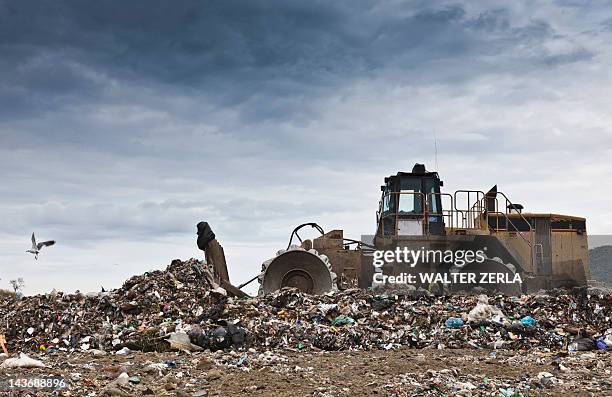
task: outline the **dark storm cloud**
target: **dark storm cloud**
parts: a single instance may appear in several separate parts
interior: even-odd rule
[[[158,94],[178,89],[204,96],[218,106],[241,106],[241,114],[248,121],[291,118],[296,113],[296,122],[305,122],[315,115],[309,100],[326,94],[357,79],[381,77],[387,73],[399,83],[428,83],[434,80],[452,82],[499,71],[498,66],[480,58],[498,55],[507,56],[506,65],[516,70],[584,60],[593,55],[582,47],[562,54],[549,55],[541,45],[557,33],[546,21],[535,19],[520,25],[513,24],[508,10],[495,8],[468,16],[464,5],[427,2],[410,6],[372,2],[299,2],[189,1],[178,4],[164,1],[130,2],[35,1],[3,1],[0,6],[0,45],[3,55],[0,65],[2,75],[11,77],[2,83],[1,108],[5,119],[73,105],[85,99],[90,102],[116,100],[111,85],[125,83],[155,87]],[[527,45],[532,48],[529,54],[511,51]]]
[[[609,171],[597,167],[612,156],[609,111],[612,14],[606,7],[579,3],[400,1],[105,1],[0,0],[0,205],[0,234],[11,248],[0,247],[0,262],[22,266],[21,247],[32,231],[57,239],[55,267],[80,262],[80,254],[103,265],[111,253],[118,262],[126,254],[138,269],[163,255],[192,254],[195,223],[207,219],[224,242],[243,246],[264,243],[270,254],[286,243],[287,234],[298,222],[313,221],[344,229],[350,237],[372,232],[381,181],[384,176],[411,169],[414,162],[425,162],[431,170],[437,162],[448,187],[485,189],[502,180],[529,208],[551,211],[550,194],[554,192],[555,210],[573,212],[582,206],[573,192],[589,190],[591,180],[610,180]],[[612,227],[604,195],[588,203],[598,228]],[[250,251],[236,249],[239,257],[251,260]],[[434,162],[434,138],[439,150]]]
[[[604,20],[601,24],[605,30],[612,31],[612,18],[611,18]]]
[[[343,72],[346,64],[341,54],[342,47],[351,41],[351,32],[343,32],[348,16],[333,8],[314,3],[199,2],[185,2],[179,7],[166,1],[97,3],[71,2],[26,2],[3,2],[0,24],[0,40],[4,53],[3,73],[16,77],[8,87],[21,87],[21,92],[15,88],[12,94],[18,99],[33,92],[44,92],[52,84],[59,89],[49,92],[52,98],[62,99],[62,95],[96,89],[93,74],[99,72],[104,76],[136,82],[177,85],[213,96],[220,105],[233,104],[263,90],[270,96],[293,94],[298,88],[292,80],[303,79],[314,85],[328,84],[331,76]],[[240,84],[231,88],[227,83]]]

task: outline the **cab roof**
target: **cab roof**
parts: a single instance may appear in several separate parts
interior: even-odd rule
[[[434,171],[426,171],[425,165],[423,164],[416,163],[413,168],[411,172],[399,172],[395,175],[390,176],[385,178],[385,183],[391,179],[405,177],[432,177],[440,180],[438,173]]]

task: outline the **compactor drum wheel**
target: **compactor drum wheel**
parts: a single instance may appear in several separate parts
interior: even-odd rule
[[[307,251],[300,247],[296,246],[291,246],[287,251],[283,250],[278,252],[276,257],[264,262],[262,266],[262,271],[259,277],[260,286],[259,293],[261,295],[275,291],[285,287],[293,287],[298,289],[303,292],[311,294],[322,294],[336,289],[336,276],[331,270],[331,266],[328,259],[325,255],[320,255],[316,250],[312,249]]]
[[[476,283],[472,284],[461,284],[453,286],[452,292],[457,292],[461,290],[468,292],[473,292],[473,288],[479,287],[491,292],[503,294],[509,296],[520,296],[522,290],[520,282],[510,283],[509,281],[514,279],[516,272],[515,266],[509,263],[505,265],[501,259],[496,257],[492,259],[488,258],[482,263],[472,263],[461,268],[451,267],[450,272],[469,273],[473,273],[477,274],[476,279]],[[480,275],[485,274],[491,274],[502,275],[506,282],[494,283],[480,283],[481,279]]]

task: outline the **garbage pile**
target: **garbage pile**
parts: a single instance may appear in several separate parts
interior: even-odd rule
[[[165,271],[154,271],[130,278],[117,290],[88,295],[55,293],[22,298],[19,302],[9,298],[0,301],[0,314],[4,320],[0,326],[0,333],[4,333],[13,351],[35,350],[50,353],[58,350],[126,354],[132,351],[205,350],[244,350],[252,348],[319,351],[393,349],[403,346],[417,348],[469,348],[563,350],[571,351],[612,350],[612,295],[590,295],[586,289],[515,297],[403,295],[399,293],[382,295],[372,291],[356,289],[316,296],[301,293],[294,289],[285,289],[257,298],[240,299],[228,297],[224,290],[214,284],[211,270],[202,262],[193,259],[186,261],[174,260]]]
[[[79,349],[84,350],[94,349],[117,350],[127,345],[144,350],[158,350],[166,344],[161,336],[174,330],[177,321],[194,324],[217,315],[218,306],[211,302],[210,292],[215,288],[211,269],[195,258],[185,261],[175,260],[163,271],[153,271],[127,279],[121,288],[105,292],[84,294],[80,293],[68,294],[54,291],[48,294],[26,297],[16,301],[10,297],[0,298],[0,315],[4,320],[0,326],[0,333],[5,334],[11,348],[48,351]]]
[[[294,349],[332,350],[391,349],[407,346],[417,348],[467,348],[569,350],[612,350],[612,295],[593,296],[584,293],[549,295],[525,295],[521,297],[451,296],[424,296],[376,295],[369,291],[356,289],[322,296],[309,296],[293,290],[282,290],[264,297],[228,305],[226,315],[248,330],[249,344],[260,346]]]

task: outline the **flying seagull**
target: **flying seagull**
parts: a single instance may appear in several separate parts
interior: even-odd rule
[[[39,254],[41,249],[46,246],[51,246],[55,244],[55,241],[53,240],[46,241],[38,243],[36,241],[34,233],[32,233],[31,242],[32,240],[32,245],[31,249],[26,251],[26,252],[31,253],[35,255],[35,259],[37,260]]]

